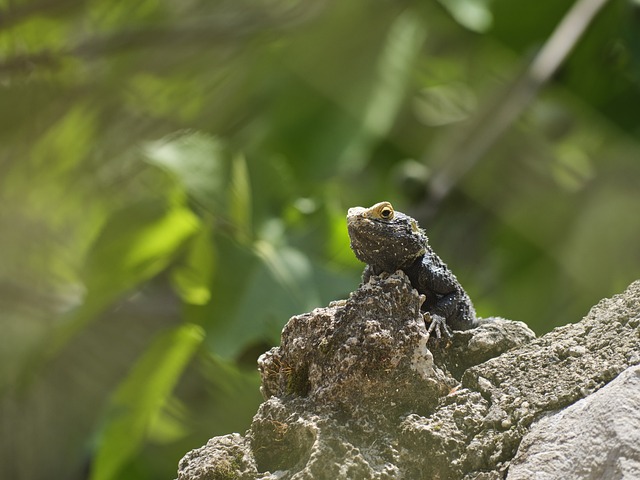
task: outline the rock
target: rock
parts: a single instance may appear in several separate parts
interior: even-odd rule
[[[502,353],[533,340],[535,336],[534,332],[523,322],[519,322],[496,317],[491,317],[484,319],[479,319],[479,327],[472,330],[456,332],[450,344],[446,348],[434,350],[435,362],[442,368],[446,369],[458,380],[468,368],[481,363]]]
[[[234,434],[211,438],[205,446],[191,451],[185,455],[179,463],[178,480],[206,480],[232,478],[237,479],[252,479],[257,478],[257,468],[246,439],[235,432]]]
[[[509,470],[507,480],[549,480],[559,478],[603,479],[640,478],[640,416],[637,409],[640,404],[640,367],[635,366],[627,369],[605,387],[559,412],[543,417],[533,424],[529,432],[525,435]]]
[[[495,479],[518,474],[528,458],[539,458],[536,437],[528,437],[550,412],[556,415],[585,397],[606,396],[606,385],[627,368],[640,363],[640,282],[633,283],[625,293],[599,303],[580,323],[564,326],[536,340],[524,323],[501,319],[486,319],[476,329],[454,333],[452,340],[427,343],[426,329],[419,309],[423,300],[402,272],[374,277],[345,300],[292,318],[283,329],[281,344],[259,358],[264,400],[246,435],[233,434],[211,439],[206,446],[188,453],[179,464],[178,479],[233,478],[260,479],[384,479],[409,478]],[[604,456],[615,458],[615,447],[603,446]],[[631,454],[625,457],[625,469],[635,468]],[[613,428],[607,431],[615,439],[619,433]],[[627,412],[638,420],[637,408]],[[594,428],[592,434],[602,434]]]
[[[353,293],[343,306],[317,309],[310,313],[292,317],[283,329],[280,345],[259,358],[258,364],[262,379],[262,392],[266,399],[274,395],[282,397],[295,396],[306,398],[309,405],[339,408],[350,414],[362,409],[375,407],[403,409],[422,409],[434,406],[437,401],[456,382],[434,365],[433,356],[426,346],[427,332],[420,310],[422,299],[402,272],[376,277]]]

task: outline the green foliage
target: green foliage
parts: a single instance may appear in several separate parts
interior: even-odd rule
[[[124,292],[153,277],[166,268],[181,245],[199,229],[199,219],[188,209],[183,207],[165,208],[155,203],[141,203],[132,205],[123,210],[115,212],[107,221],[86,256],[83,278],[87,293],[80,306],[70,312],[48,342],[48,348],[54,353],[64,345],[74,333],[96,318],[97,314]],[[190,295],[194,295],[192,285]]]
[[[94,478],[172,478],[181,455],[215,435],[245,430],[260,400],[256,357],[277,343],[287,318],[346,296],[357,286],[362,268],[350,251],[344,219],[347,207],[386,200],[418,218],[434,246],[468,289],[480,313],[527,321],[538,333],[577,319],[600,298],[613,294],[637,278],[639,223],[633,220],[639,201],[640,56],[637,2],[609,2],[542,90],[524,92],[533,99],[521,116],[504,124],[500,112],[517,110],[516,78],[574,3],[567,1],[454,0],[393,2],[276,2],[272,1],[200,2],[153,0],[134,3],[21,0],[0,3],[0,322],[0,410],[6,412],[0,442],[0,478],[80,478],[88,463]]]
[[[481,33],[488,31],[492,24],[493,16],[489,7],[489,2],[486,0],[440,0],[440,2],[449,12],[456,21],[470,30]]]
[[[140,358],[115,392],[112,400],[105,427],[98,441],[99,446],[90,478],[94,480],[108,480],[118,478],[119,471],[126,462],[132,459],[142,446],[151,423],[159,414],[188,362],[203,339],[203,331],[193,324],[183,324],[159,335]]]
[[[174,267],[171,272],[171,278],[174,289],[184,303],[194,305],[205,305],[211,300],[211,290],[210,286],[215,264],[215,252],[212,244],[211,235],[211,230],[208,228],[203,228],[190,240],[191,244],[188,247],[184,255],[184,260]]]
[[[159,167],[174,175],[177,182],[179,182],[192,200],[210,211],[224,210],[226,203],[224,198],[225,186],[229,177],[229,167],[228,156],[221,141],[202,133],[176,134],[158,141],[149,142],[144,149],[145,159],[151,164]]]

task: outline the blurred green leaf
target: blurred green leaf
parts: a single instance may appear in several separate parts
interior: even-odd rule
[[[231,167],[231,175],[229,189],[229,210],[230,218],[240,238],[247,240],[251,238],[252,225],[251,196],[251,188],[247,166],[245,158],[241,155],[236,155],[233,159]]]
[[[117,212],[109,218],[87,255],[85,266],[85,279],[89,297],[109,299],[158,273],[167,266],[180,246],[200,229],[200,220],[186,207],[167,207],[160,202],[150,201],[134,205]]]
[[[594,171],[592,162],[584,148],[573,144],[562,145],[558,148],[557,159],[556,163],[551,166],[551,173],[560,186],[571,191],[577,191],[584,187],[588,181],[592,180],[594,176]]]
[[[200,221],[189,208],[177,206],[167,208],[163,202],[147,201],[130,206],[115,213],[109,218],[86,256],[84,276],[87,293],[82,304],[69,313],[48,343],[49,355],[57,352],[77,332],[120,295],[165,269],[174,258],[185,241],[200,229]]]
[[[34,15],[14,29],[13,35],[5,37],[0,37],[0,48],[3,51],[12,51],[16,50],[29,51],[37,51],[44,48],[52,50],[58,50],[66,45],[69,25],[58,20]]]
[[[175,176],[184,187],[189,196],[202,206],[212,212],[224,211],[226,204],[226,199],[224,195],[229,176],[229,163],[225,147],[220,139],[200,132],[182,133],[168,136],[160,140],[147,143],[144,149],[145,158],[149,163],[157,166]]]
[[[144,441],[151,423],[156,419],[189,361],[204,338],[201,328],[192,324],[185,324],[157,336],[153,343],[136,363],[127,377],[118,388],[112,400],[108,417],[98,444],[98,448],[91,474],[91,480],[109,480],[117,478],[119,470],[137,453]]]
[[[404,98],[409,79],[412,73],[411,69],[416,60],[426,36],[426,32],[420,18],[416,16],[409,10],[399,15],[392,24],[387,35],[386,42],[377,62],[377,78],[367,102],[363,109],[360,128],[345,147],[341,159],[341,166],[346,172],[360,169],[366,162],[368,151],[372,147],[374,142],[387,135],[392,126]]]
[[[86,106],[82,105],[70,109],[65,115],[52,125],[33,147],[32,154],[32,162],[41,174],[45,173],[52,176],[58,176],[77,166],[86,159],[91,149],[95,134],[95,122],[94,115]]]
[[[211,336],[215,352],[225,358],[233,358],[248,345],[254,342],[277,338],[284,322],[292,315],[303,312],[318,305],[317,288],[314,284],[313,271],[310,262],[301,252],[284,245],[275,246],[269,242],[262,240],[257,242],[255,249],[259,261],[253,271],[245,271],[244,288],[241,294],[241,299],[223,323],[217,324]]]
[[[176,116],[186,120],[191,119],[203,109],[203,94],[201,84],[191,76],[179,75],[161,77],[147,74],[137,74],[131,81],[131,91],[128,99],[132,105],[149,114],[156,116]],[[184,100],[177,105],[176,98],[181,98]]]
[[[326,243],[326,254],[332,263],[357,269],[364,266],[355,256],[349,246],[350,240],[346,226],[346,212],[337,205],[331,205],[328,209],[329,214],[328,235],[328,240]]]
[[[493,21],[493,16],[488,4],[490,0],[439,0],[442,5],[447,9],[452,16],[458,23],[466,28],[475,32],[482,33],[490,29]]]
[[[115,28],[120,28],[124,25],[130,24],[137,21],[142,23],[146,21],[154,20],[161,20],[166,9],[165,5],[157,0],[141,0],[133,4],[106,2],[91,2],[88,6],[86,17],[91,21],[91,26],[93,31],[109,31]]]
[[[477,100],[473,92],[465,84],[453,82],[448,84],[436,85],[424,88],[416,98],[414,102],[414,106],[416,114],[421,121],[426,125],[431,126],[440,126],[465,120],[477,108]]]
[[[183,439],[189,432],[189,428],[186,424],[185,419],[189,411],[182,402],[178,402],[174,396],[169,396],[164,407],[160,409],[157,415],[152,417],[148,428],[147,435],[150,441],[156,444],[168,444]]]
[[[283,326],[290,317],[313,309],[322,305],[330,299],[343,298],[358,284],[357,276],[329,270],[324,264],[312,261],[300,251],[290,246],[265,240],[259,240],[256,244],[253,268],[242,270],[242,289],[235,292],[241,299],[227,310],[221,305],[215,304],[213,315],[217,320],[209,337],[214,351],[224,358],[234,358],[248,346],[254,343],[267,342],[277,343]],[[218,280],[219,295],[224,296],[223,290],[227,284],[233,285],[232,274],[227,270],[222,279]]]
[[[203,227],[189,242],[182,262],[173,268],[171,275],[172,282],[176,291],[185,303],[195,305],[203,305],[209,302],[211,295],[210,285],[215,263],[215,254],[210,229]]]

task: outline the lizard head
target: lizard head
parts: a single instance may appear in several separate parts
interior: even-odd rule
[[[359,260],[389,272],[393,272],[400,268],[409,266],[420,256],[425,253],[427,242],[427,237],[419,227],[415,219],[400,212],[395,211],[390,202],[380,202],[368,208],[360,207],[349,208],[347,216],[347,223],[352,249]]]

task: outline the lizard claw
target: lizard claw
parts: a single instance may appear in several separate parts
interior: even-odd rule
[[[431,314],[426,311],[423,315],[425,322],[429,324],[427,332],[427,342],[432,334],[435,330],[435,335],[438,341],[442,338],[443,331],[448,338],[452,338],[452,333],[450,329],[446,323],[446,319],[442,316],[435,314]]]

